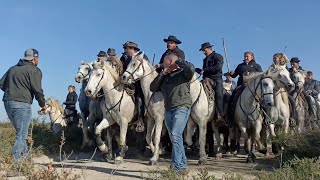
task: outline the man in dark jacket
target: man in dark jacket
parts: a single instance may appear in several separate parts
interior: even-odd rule
[[[164,57],[167,55],[173,53],[177,55],[179,59],[185,59],[185,55],[183,51],[180,48],[179,50],[178,44],[181,44],[181,41],[174,36],[170,36],[166,39],[163,39],[163,41],[167,43],[167,49],[163,54],[161,57],[159,64],[156,65],[157,71],[159,74],[162,71],[163,67],[162,68]]]
[[[203,67],[202,69],[198,68],[196,68],[196,72],[202,75],[203,75],[203,79],[208,78],[212,79],[215,83],[215,85],[213,88],[215,92],[215,97],[217,113],[216,120],[217,122],[221,120],[221,116],[223,115],[223,83],[222,76],[223,58],[220,54],[216,53],[212,48],[212,45],[208,42],[206,42],[201,45],[201,47],[198,51],[203,51],[206,57],[203,60]],[[208,155],[213,157],[214,155],[214,147],[213,134],[213,130],[210,124],[211,123],[208,123],[207,130],[207,138],[206,138],[209,145],[209,150]]]
[[[77,93],[75,91],[75,86],[71,85],[68,88],[69,93],[68,94],[66,100],[63,104],[66,105],[65,110],[65,115],[68,121],[68,123],[73,123],[77,115],[76,104],[78,97]]]
[[[136,43],[129,41],[127,41],[123,46],[125,52],[123,54],[120,59],[123,65],[123,71],[126,71],[128,64],[131,62],[132,58],[133,57],[140,53],[140,49]],[[134,85],[135,89],[135,93],[134,93],[136,104],[138,111],[140,124],[144,122],[145,109],[144,104],[145,104],[144,99],[144,95],[141,86],[140,81],[136,81]],[[144,55],[144,59],[148,60],[148,56]]]
[[[115,49],[111,48],[108,48],[107,53],[109,57],[114,56],[115,57],[116,56],[116,52]]]
[[[320,94],[320,87],[319,82],[313,79],[313,74],[310,70],[309,72],[308,70],[306,80],[304,86],[304,94],[306,99],[308,103],[309,108],[308,108],[310,113],[313,117],[317,117],[317,104],[316,100],[318,97],[319,92]]]
[[[169,133],[172,144],[172,163],[171,167],[177,172],[183,174],[187,174],[187,161],[183,144],[183,139],[182,135],[188,120],[190,113],[191,104],[192,104],[190,92],[190,80],[192,79],[194,72],[194,66],[190,63],[179,59],[177,55],[173,54],[165,55],[164,62],[164,68],[162,72],[158,75],[150,85],[150,91],[155,92],[161,91],[164,97],[165,107],[165,123]]]
[[[4,92],[3,100],[4,104],[8,117],[13,125],[16,131],[16,137],[12,152],[15,160],[26,157],[28,154],[28,149],[26,141],[28,136],[28,129],[30,125],[32,115],[31,110],[31,106],[34,97],[36,98],[42,111],[46,110],[45,109],[45,101],[41,84],[42,74],[41,70],[37,67],[39,60],[39,55],[37,50],[33,49],[27,49],[24,54],[24,58],[19,61],[18,64],[10,68],[0,80],[0,87]]]
[[[292,57],[294,58],[291,58],[290,62],[291,64],[291,68],[289,68],[289,72],[291,76],[295,68],[295,70],[300,70],[304,71],[302,67],[301,67],[299,63],[300,63],[300,59],[296,57]]]

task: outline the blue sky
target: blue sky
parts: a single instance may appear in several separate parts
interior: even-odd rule
[[[223,50],[221,38],[225,38],[229,57],[232,69],[242,61],[244,51],[254,51],[257,61],[264,69],[271,64],[273,53],[282,52],[287,45],[286,53],[289,57],[298,56],[302,61],[301,65],[306,69],[314,71],[315,78],[320,79],[318,58],[320,57],[320,25],[319,21],[320,13],[320,1],[314,0],[301,1],[293,0],[271,0],[267,1],[241,0],[216,1],[210,0],[160,0],[156,1],[146,0],[131,1],[127,0],[115,1],[107,0],[77,1],[73,0],[67,1],[58,0],[52,1],[36,1],[0,0],[0,72],[1,76],[22,57],[25,50],[32,47],[38,50],[40,55],[40,62],[39,66],[43,73],[43,87],[46,97],[54,97],[63,102],[67,93],[68,84],[75,84],[79,93],[79,84],[74,83],[74,77],[81,60],[94,60],[97,53],[110,47],[116,48],[118,54],[122,53],[122,44],[128,40],[138,43],[140,47],[151,58],[155,52],[157,63],[161,55],[166,50],[166,45],[162,40],[169,35],[175,35],[183,42],[179,47],[185,51],[186,59],[192,62],[199,68],[202,64],[203,54],[198,50],[202,42],[208,41],[214,44],[217,52],[223,54]],[[6,114],[2,103],[0,103],[0,119],[6,119]],[[36,102],[33,103],[34,115],[38,107]],[[4,93],[0,92],[1,98]]]

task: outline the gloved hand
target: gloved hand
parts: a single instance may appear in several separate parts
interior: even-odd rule
[[[199,74],[201,74],[202,70],[203,69],[197,68],[195,68],[195,71]]]

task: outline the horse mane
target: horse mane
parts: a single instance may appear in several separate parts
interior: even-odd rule
[[[96,69],[104,69],[108,71],[116,82],[119,82],[120,80],[120,74],[118,72],[118,68],[113,65],[111,61],[106,61],[108,62],[104,61],[102,62],[96,61],[94,61],[93,64],[93,68]]]
[[[113,56],[109,56],[107,60],[107,62],[109,62],[114,66],[115,66],[119,75],[123,74],[123,65],[122,63],[117,57]]]
[[[243,78],[243,82],[245,82],[249,84],[253,81],[260,77],[262,77],[262,76],[267,74],[264,72],[260,72],[256,73],[252,75],[248,76],[244,76]]]
[[[81,65],[90,65],[92,63],[84,61],[83,61],[82,60]]]
[[[52,98],[48,98],[47,100],[47,104],[51,106],[56,108],[57,109],[63,114],[64,114],[64,110],[62,106],[59,101],[59,100],[54,99]]]
[[[141,58],[140,58],[143,62],[144,60],[150,69],[151,69],[152,73],[151,74],[156,76],[158,74],[154,67],[151,65],[150,61],[149,61],[143,57],[146,57],[144,56]],[[141,56],[134,56],[133,59],[135,60],[139,60],[139,57]]]

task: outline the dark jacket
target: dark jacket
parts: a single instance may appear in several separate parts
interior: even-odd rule
[[[179,59],[183,59],[184,61],[185,57],[184,51],[183,51],[176,46],[177,47],[172,50],[168,49],[163,53],[163,55],[161,57],[159,64],[162,64],[164,60],[164,57],[169,54],[173,53],[177,55]]]
[[[120,58],[121,63],[122,61],[123,67],[123,71],[126,71],[127,67],[131,61],[132,57],[127,56],[124,52]],[[148,60],[149,61],[148,57],[144,54],[144,59]]]
[[[238,65],[236,69],[235,68],[235,73],[231,76],[234,78],[238,76],[239,76],[237,83],[237,87],[238,86],[243,84],[243,77],[244,73],[248,72],[251,73],[259,72],[263,72],[261,66],[258,64],[257,64],[255,60],[250,61],[247,65],[245,62],[244,62]]]
[[[318,96],[319,92],[320,94],[320,86],[319,81],[314,80],[314,79],[310,80],[306,80],[304,85],[304,89],[305,93],[307,91],[311,91],[311,96],[315,97]]]
[[[38,102],[40,107],[45,107],[45,101],[41,84],[42,74],[41,70],[31,62],[23,60],[20,60],[17,65],[11,67],[1,79],[0,82],[0,87],[4,92],[3,101],[15,101],[24,102],[32,104],[34,96]]]
[[[76,108],[76,104],[78,97],[77,93],[75,92],[71,92],[73,93],[68,93],[66,100],[63,104],[67,105],[66,106],[66,109],[74,109]]]
[[[152,92],[156,92],[161,91],[164,97],[165,107],[166,111],[168,111],[175,108],[181,107],[185,107],[190,108],[192,103],[191,101],[190,88],[190,80],[192,79],[194,72],[194,68],[193,64],[190,63],[183,60],[179,60],[175,62],[181,69],[177,71],[167,75],[162,75],[162,73],[158,74],[158,76],[154,79],[150,85],[150,89]]]
[[[204,73],[203,74],[203,78],[210,78],[216,80],[222,80],[222,71],[223,63],[223,58],[220,54],[213,52],[205,58],[203,60],[203,69]]]

